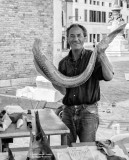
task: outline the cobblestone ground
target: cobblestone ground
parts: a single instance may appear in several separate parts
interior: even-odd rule
[[[125,101],[129,99],[129,80],[128,82],[125,78],[125,73],[128,73],[129,75],[129,61],[127,57],[127,61],[125,58],[123,61],[118,60],[120,61],[113,61],[112,63],[114,70],[114,76],[113,80],[105,83],[106,82],[101,82],[101,91],[102,97],[101,95],[102,101],[105,97],[105,101],[107,98],[107,101],[112,102],[110,103],[115,102]]]
[[[111,120],[115,119],[124,121],[125,122],[129,120],[129,82],[125,77],[125,72],[126,74],[128,73],[129,75],[129,59],[128,57],[124,57],[120,59],[120,56],[119,58],[115,58],[111,59],[110,57],[114,70],[114,77],[112,81],[106,82],[101,82],[101,98],[99,108],[100,112],[100,117],[102,120],[99,128],[97,133],[97,137],[100,138],[110,138],[114,134],[112,129],[107,127],[111,121]],[[123,133],[128,132],[129,126],[128,124],[122,123],[124,124],[120,124],[121,131],[119,132]],[[112,113],[106,113],[103,111],[105,111],[109,108],[110,108]],[[115,101],[116,106],[114,107],[112,107],[112,105]]]

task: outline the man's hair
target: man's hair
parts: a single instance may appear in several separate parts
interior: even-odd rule
[[[85,38],[87,35],[87,31],[85,27],[79,24],[73,24],[69,26],[66,31],[67,35],[67,38],[69,36],[69,32],[71,28],[78,27],[82,29],[82,30]]]

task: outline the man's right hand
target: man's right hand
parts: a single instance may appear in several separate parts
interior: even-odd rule
[[[59,91],[62,95],[65,95],[66,93],[66,88],[59,86],[58,86],[54,84],[52,84],[55,89]]]

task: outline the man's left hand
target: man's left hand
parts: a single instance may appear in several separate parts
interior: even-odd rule
[[[109,46],[109,44],[106,38],[105,41],[100,41],[102,42],[98,45],[97,46],[97,51],[98,55],[100,55],[106,52],[105,51]]]

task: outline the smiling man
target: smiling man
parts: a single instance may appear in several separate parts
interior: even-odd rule
[[[106,56],[104,52],[105,52],[105,48],[107,48],[107,44],[105,44],[102,49],[98,51],[98,54],[94,69],[90,77],[85,83],[80,86],[73,88],[66,88],[64,93],[61,89],[61,92],[65,94],[64,95],[63,101],[64,107],[62,116],[62,120],[67,126],[70,130],[70,134],[68,136],[68,145],[71,145],[72,142],[76,142],[77,138],[78,135],[80,142],[92,142],[96,140],[96,132],[99,125],[98,109],[98,105],[97,103],[100,99],[100,86],[99,84],[100,80],[109,81],[113,78],[113,70],[112,66]],[[93,53],[93,51],[84,49],[84,47],[83,47],[87,34],[87,30],[82,25],[76,24],[72,24],[67,30],[67,34],[68,42],[71,48],[69,54],[60,61],[58,70],[63,74],[70,77],[76,76],[80,74],[85,70],[88,65],[90,58]],[[59,87],[58,90],[60,90]]]

